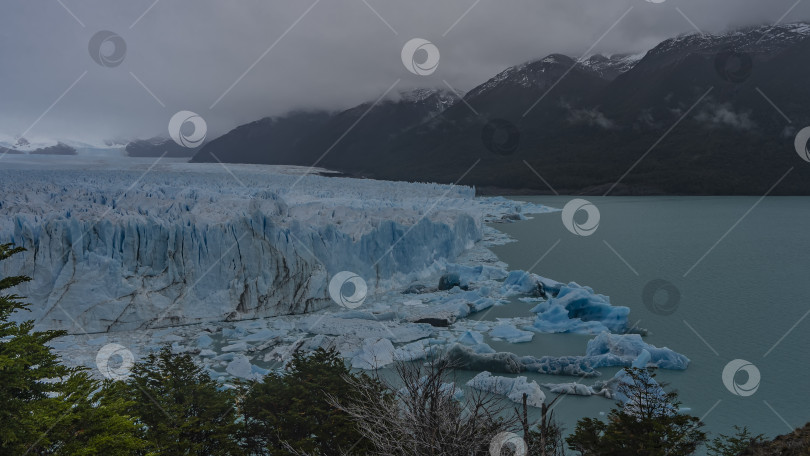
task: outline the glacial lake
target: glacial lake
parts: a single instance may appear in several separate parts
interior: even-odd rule
[[[692,359],[687,371],[658,370],[658,379],[679,393],[683,407],[689,407],[693,415],[703,418],[711,437],[730,432],[735,424],[770,437],[786,433],[810,421],[810,320],[810,217],[810,197],[767,197],[754,208],[758,197],[587,197],[600,210],[601,222],[593,235],[584,237],[570,233],[563,225],[560,213],[538,215],[532,220],[493,225],[517,241],[492,250],[512,269],[527,269],[535,265],[531,272],[566,283],[571,280],[610,297],[612,304],[630,307],[630,322],[650,331],[644,340],[659,347],[666,346]],[[531,343],[515,344],[485,340],[497,350],[538,356],[584,354],[589,336],[561,334],[537,334]],[[604,398],[567,396],[554,407],[555,415],[570,434],[579,418],[608,412],[615,403]],[[721,374],[728,363],[736,358],[748,361],[758,369],[762,377],[757,391],[749,396],[734,395],[724,384]],[[672,308],[661,308],[668,295],[663,291],[654,296],[659,308],[645,306],[642,296],[645,285],[658,278],[670,282],[680,292],[680,301]],[[498,317],[527,316],[533,304],[517,301],[479,313],[470,318],[492,320]],[[561,208],[573,197],[540,196],[515,198]],[[523,373],[539,383],[571,382],[577,378]],[[601,380],[611,377],[618,369],[601,369]],[[734,377],[737,384],[747,383],[747,373],[741,372]],[[591,385],[592,378],[581,381]],[[467,381],[467,374],[457,379]]]

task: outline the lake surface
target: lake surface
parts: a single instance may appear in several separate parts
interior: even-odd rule
[[[630,322],[650,331],[645,340],[653,345],[670,347],[692,359],[687,371],[658,371],[658,379],[678,391],[684,407],[690,407],[693,415],[703,418],[710,433],[729,433],[734,424],[771,436],[784,434],[810,420],[810,315],[810,279],[810,197],[768,197],[755,207],[759,197],[588,197],[601,213],[600,225],[593,235],[585,237],[573,234],[564,227],[560,213],[538,215],[532,220],[494,226],[518,241],[492,250],[513,269],[527,269],[535,265],[532,272],[563,282],[573,281],[609,296],[613,304],[631,307]],[[584,354],[588,335],[537,335],[530,344],[511,344],[488,341],[495,349],[535,355]],[[609,411],[614,403],[602,397],[567,397],[559,401],[554,413],[571,433],[578,418]],[[761,383],[754,394],[747,396],[734,395],[724,384],[721,373],[729,362],[736,359],[748,360],[761,372]],[[645,306],[642,294],[646,284],[658,278],[670,282],[680,292],[680,301],[672,308],[664,308],[666,292],[658,292],[651,306]],[[473,317],[490,320],[500,317],[527,316],[532,305],[517,301]],[[541,197],[514,198],[562,208],[572,197]],[[539,383],[576,381],[571,377],[527,374]],[[741,385],[747,382],[746,373],[738,373],[734,380]],[[614,374],[617,369],[601,369],[603,380]],[[581,210],[575,219],[581,223],[585,214]]]

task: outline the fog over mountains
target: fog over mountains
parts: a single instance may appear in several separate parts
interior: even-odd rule
[[[810,123],[806,108],[810,100],[809,25],[800,23],[769,27],[747,28],[720,35],[690,34],[666,40],[644,55],[593,56],[580,62],[559,53],[506,69],[460,98],[448,89],[420,90],[376,103],[368,102],[341,112],[296,112],[243,125],[205,145],[191,160],[197,162],[262,163],[328,167],[354,176],[380,179],[457,182],[487,190],[604,194],[763,194],[792,167],[797,167],[774,190],[775,194],[810,194],[810,173],[794,150],[793,143],[796,132]]]

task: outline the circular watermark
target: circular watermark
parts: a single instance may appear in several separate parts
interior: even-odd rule
[[[655,314],[667,316],[676,312],[680,302],[681,294],[678,288],[670,282],[663,279],[654,279],[646,284],[642,293],[642,300],[646,308]],[[665,299],[661,300],[664,295]]]
[[[600,223],[600,212],[596,206],[587,200],[581,199],[575,199],[568,202],[564,207],[562,213],[562,220],[565,227],[572,233],[579,236],[589,236],[595,233]],[[580,223],[575,220],[575,216],[579,211],[583,211],[587,214],[587,219]]]
[[[362,305],[367,295],[368,290],[367,285],[363,278],[353,272],[345,271],[341,271],[334,276],[331,280],[328,288],[330,297],[339,305],[350,309],[354,309]],[[346,293],[346,287],[353,287],[350,294]]]
[[[196,113],[189,111],[180,111],[170,118],[168,129],[170,136],[178,145],[188,148],[195,148],[202,144],[206,137],[207,131],[207,125],[204,119]],[[183,130],[185,126],[190,126],[192,131]]]
[[[512,456],[526,456],[528,452],[528,447],[525,441],[521,437],[514,433],[510,432],[501,432],[495,436],[490,445],[489,452],[491,456],[501,456],[501,452],[503,448],[512,448]]]
[[[91,58],[99,65],[110,68],[116,67],[123,63],[127,49],[126,43],[123,38],[114,32],[104,30],[98,32],[92,36],[88,44],[88,48]]]
[[[744,82],[751,76],[753,69],[753,60],[750,54],[732,49],[726,49],[719,52],[715,57],[714,63],[715,69],[722,80],[737,84]]]
[[[484,145],[490,152],[499,155],[511,155],[517,150],[520,143],[521,135],[520,131],[514,123],[504,119],[492,119],[482,128],[481,138]]]
[[[800,157],[806,162],[810,162],[810,151],[808,148],[808,144],[810,141],[810,127],[807,127],[799,131],[795,139],[795,148]]]
[[[103,346],[98,352],[96,356],[96,364],[98,369],[105,378],[113,380],[124,380],[128,378],[135,363],[134,357],[131,351],[122,345],[114,343],[110,343]]]
[[[440,54],[438,49],[434,44],[427,40],[419,38],[415,38],[408,41],[402,49],[401,54],[402,62],[408,71],[416,75],[425,76],[433,74],[436,70],[438,66],[440,58]]]
[[[761,376],[759,369],[751,363],[745,360],[739,359],[735,359],[726,365],[722,373],[722,379],[725,386],[731,393],[740,396],[745,397],[753,395],[758,389],[760,384]],[[745,372],[747,375],[747,380],[742,384],[736,382],[736,375],[740,372]]]

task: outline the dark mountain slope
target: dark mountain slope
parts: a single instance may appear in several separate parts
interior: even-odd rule
[[[586,100],[594,96],[609,83],[598,74],[585,66],[575,66],[574,60],[566,56],[554,55],[541,60],[508,69],[468,93],[462,102],[455,103],[433,119],[407,129],[378,153],[376,161],[368,164],[362,171],[364,176],[385,179],[433,180],[453,183],[480,158],[480,163],[469,172],[466,182],[474,182],[479,185],[500,185],[502,177],[513,175],[513,171],[506,170],[502,175],[493,172],[493,168],[505,165],[504,156],[490,150],[482,139],[487,125],[492,121],[513,124],[521,137],[516,150],[504,150],[501,154],[513,154],[522,150],[525,144],[535,144],[552,140],[570,115]],[[505,131],[495,131],[495,144],[502,142],[496,135]],[[338,161],[335,166],[344,165]]]
[[[302,156],[300,150],[302,143],[313,134],[325,126],[331,118],[331,114],[324,112],[296,112],[283,117],[262,119],[239,127],[207,144],[192,158],[191,162],[214,162],[218,160],[231,163],[266,163],[300,165],[311,165],[313,161],[310,155]]]
[[[171,139],[158,137],[146,140],[137,140],[129,142],[125,148],[127,155],[133,157],[156,157],[179,158],[192,157],[197,151],[196,149],[186,148],[181,146]]]
[[[340,170],[354,170],[362,168],[368,160],[376,159],[375,153],[385,146],[389,140],[410,126],[431,118],[456,101],[457,97],[447,92],[422,89],[402,94],[395,100],[384,100],[377,104],[365,103],[339,113],[298,113],[276,118],[267,118],[241,126],[206,145],[191,161],[196,162],[213,162],[212,153],[223,162],[240,163],[266,163],[308,166],[315,164]],[[322,155],[324,160],[318,161]]]

